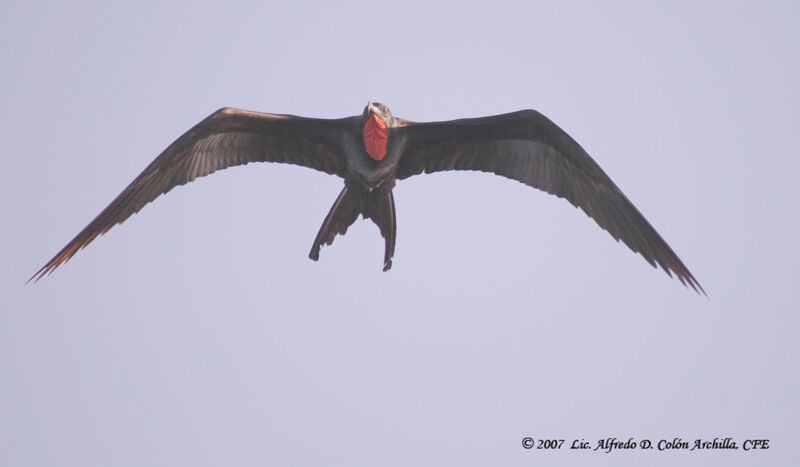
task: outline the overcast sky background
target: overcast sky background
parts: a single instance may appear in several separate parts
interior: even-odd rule
[[[226,3],[216,2],[47,3],[3,1],[0,17],[0,136],[3,167],[0,176],[0,466],[267,465],[570,465],[580,461],[600,465],[789,465],[798,459],[798,207],[796,135],[800,126],[798,2],[623,3],[498,1],[479,7],[461,3],[412,2]],[[392,271],[382,274],[383,241],[374,225],[360,220],[313,263],[306,254],[342,183],[340,179],[295,166],[264,164],[229,169],[172,191],[99,239],[39,284],[22,283],[71,239],[175,138],[220,106],[328,118],[359,114],[368,100],[387,102],[396,116],[425,122],[537,108],[582,144],[677,252],[710,295],[701,297],[645,262],[564,201],[500,177],[476,173],[440,173],[399,182],[395,190],[399,239]],[[546,452],[521,448],[524,437],[596,441],[600,438],[769,438],[772,447],[766,452]]]

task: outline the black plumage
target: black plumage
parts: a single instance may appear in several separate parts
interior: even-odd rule
[[[337,234],[344,234],[359,214],[377,224],[385,241],[384,271],[391,267],[396,234],[395,210],[392,192],[395,182],[418,174],[450,170],[471,170],[495,173],[563,198],[581,209],[614,237],[644,257],[651,265],[660,267],[697,291],[703,290],[695,278],[657,232],[581,146],[557,125],[538,112],[529,110],[494,116],[441,122],[417,123],[393,117],[388,108],[381,103],[369,103],[361,115],[339,119],[317,119],[261,113],[229,108],[220,109],[182,135],[163,152],[106,208],[52,259],[32,276],[37,280],[52,271],[97,237],[138,211],[161,194],[195,179],[228,167],[255,162],[277,162],[301,165],[344,178],[345,186],[325,219],[308,256],[317,261],[322,244],[331,244]]]

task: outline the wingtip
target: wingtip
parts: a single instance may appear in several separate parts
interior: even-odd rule
[[[25,285],[29,284],[32,280],[35,284],[36,283],[43,277],[52,271],[53,268],[49,268],[48,265],[46,265],[43,267],[35,273],[29,278],[27,280],[24,284]]]
[[[694,291],[698,293],[699,296],[702,292],[702,294],[706,299],[710,299],[707,292],[704,289],[694,277],[691,277],[691,281],[689,281],[689,283],[694,290]]]
[[[678,279],[687,289],[691,287],[698,295],[702,295],[709,298],[707,293],[701,285],[691,273],[687,271],[683,273],[677,271],[673,271]]]

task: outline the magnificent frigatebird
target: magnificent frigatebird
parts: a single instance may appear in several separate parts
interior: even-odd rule
[[[317,261],[322,244],[332,244],[336,234],[345,234],[348,227],[361,215],[377,224],[385,241],[384,272],[391,267],[396,235],[395,209],[392,192],[395,182],[417,174],[451,170],[472,170],[494,173],[526,184],[565,199],[581,209],[616,239],[642,255],[652,266],[658,265],[669,274],[673,272],[683,284],[702,291],[702,287],[663,239],[583,148],[551,120],[532,109],[494,116],[438,122],[418,123],[394,117],[386,105],[371,101],[361,115],[338,119],[317,119],[255,112],[223,107],[193,127],[169,146],[85,228],[31,278],[37,280],[52,271],[97,237],[128,218],[163,193],[221,169],[253,162],[281,162],[309,167],[344,178],[344,187],[326,217],[313,243],[309,257]]]

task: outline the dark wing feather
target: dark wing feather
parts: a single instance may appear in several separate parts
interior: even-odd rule
[[[79,250],[117,224],[122,222],[160,195],[198,178],[226,168],[258,161],[288,163],[304,166],[343,177],[345,169],[344,153],[340,143],[342,132],[346,129],[348,119],[330,120],[305,118],[287,115],[267,114],[223,107],[193,127],[169,146],[115,199],[85,228],[31,278],[37,280],[69,259]]]
[[[582,147],[548,118],[532,109],[490,117],[429,123],[402,122],[402,130],[407,136],[407,148],[398,166],[397,178],[403,179],[416,174],[450,170],[474,170],[494,173],[526,184],[565,199],[580,208],[616,239],[621,240],[635,252],[639,253],[653,266],[659,265],[669,274],[673,271],[680,281],[698,291],[704,290],[686,267],[657,232]]]

